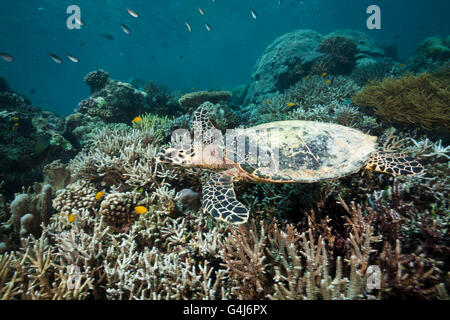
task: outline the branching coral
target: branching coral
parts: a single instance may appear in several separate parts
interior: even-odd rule
[[[258,124],[272,121],[297,119],[302,120],[310,120],[331,122],[328,118],[334,118],[332,110],[339,104],[346,105],[345,101],[357,92],[360,88],[353,80],[340,76],[332,76],[325,78],[318,76],[312,76],[308,79],[303,79],[282,94],[273,95],[269,97],[263,102],[257,105],[250,104],[245,110],[244,117],[248,119],[253,124]]]
[[[448,101],[450,101],[450,69],[445,69],[434,73],[422,74],[417,76],[407,75],[399,79],[385,79],[383,82],[373,81],[360,92],[351,99],[356,105],[364,107],[375,107],[375,113],[385,121],[393,123],[413,124],[429,130],[441,127],[447,131],[450,130],[450,114],[448,106]]]
[[[378,60],[374,63],[370,63],[362,64],[356,67],[351,74],[351,78],[357,83],[362,86],[367,84],[369,80],[376,80],[381,81],[389,77],[395,77],[402,73],[405,68],[397,67],[393,62],[389,61],[382,60]]]

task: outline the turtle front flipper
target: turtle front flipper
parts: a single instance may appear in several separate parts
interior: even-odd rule
[[[364,166],[364,169],[380,172],[387,173],[396,176],[405,175],[403,176],[412,175],[417,175],[423,171],[423,166],[416,160],[412,157],[400,154],[380,153],[374,152]]]
[[[214,218],[234,224],[238,224],[245,223],[248,219],[249,213],[243,204],[236,199],[236,196],[234,191],[232,177],[221,173],[218,173],[213,175],[203,188],[203,201],[204,211],[210,213]]]
[[[208,116],[208,112],[206,108],[201,105],[195,110],[193,118],[193,128],[195,137],[200,137],[198,143],[205,145],[209,145],[215,141],[215,134],[218,130],[214,126]]]

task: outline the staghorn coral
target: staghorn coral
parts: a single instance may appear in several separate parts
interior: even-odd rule
[[[154,172],[154,157],[156,154],[156,148],[153,144],[156,138],[151,131],[143,131],[136,129],[125,129],[105,128],[94,132],[90,141],[82,152],[77,155],[69,164],[70,169],[74,178],[77,179],[82,178],[98,184],[102,187],[151,187],[155,185]]]
[[[376,81],[372,82],[352,98],[353,103],[362,107],[375,107],[375,114],[385,121],[392,123],[414,124],[428,130],[436,129],[440,127],[446,131],[450,131],[450,114],[448,111],[448,101],[450,101],[450,69],[445,69],[432,73],[422,74],[417,76],[407,75],[399,79],[386,79],[382,82]]]
[[[165,210],[153,210],[144,216],[140,216],[139,220],[127,233],[110,234],[110,228],[103,223],[104,215],[93,215],[86,210],[78,215],[74,223],[68,225],[64,220],[62,215],[54,215],[44,231],[40,239],[28,238],[24,240],[22,249],[11,254],[0,255],[0,297],[7,299],[205,299],[227,299],[231,298],[226,269],[219,267],[217,259],[221,247],[224,229],[205,222],[203,216],[171,219]],[[157,195],[146,195],[148,202],[160,207],[162,198],[175,200],[173,191],[167,189],[160,189]],[[194,233],[199,228],[203,228],[201,233]],[[176,235],[184,234],[181,238]]]
[[[240,299],[259,299],[263,298],[278,299],[360,299],[364,298],[367,276],[366,272],[373,249],[373,244],[380,241],[380,236],[374,236],[374,229],[362,215],[362,208],[353,204],[350,208],[341,200],[342,205],[350,217],[346,216],[349,241],[347,255],[343,257],[337,257],[336,262],[332,264],[334,240],[330,235],[330,227],[324,228],[328,232],[316,235],[317,230],[310,222],[310,228],[303,233],[299,233],[293,225],[279,225],[275,220],[270,223],[261,221],[258,228],[255,220],[251,221],[250,226],[241,226],[235,229],[231,229],[225,244],[224,265],[229,268],[233,283],[234,294]],[[329,273],[335,271],[334,277]]]
[[[353,80],[361,86],[365,85],[371,80],[376,80],[381,81],[387,78],[393,78],[405,72],[405,69],[395,65],[393,62],[390,61],[380,60],[375,61],[377,62],[358,65],[352,72],[350,76]]]
[[[302,120],[310,120],[321,121],[320,118],[329,118],[334,116],[328,112],[336,109],[333,106],[348,104],[345,102],[361,88],[352,80],[341,76],[331,76],[326,78],[332,81],[328,84],[325,78],[318,76],[312,76],[308,79],[305,78],[287,90],[282,94],[268,96],[266,100],[256,105],[252,104],[243,109],[244,113],[243,117],[252,124],[259,124],[272,121],[297,119]],[[289,106],[294,102],[294,106]]]

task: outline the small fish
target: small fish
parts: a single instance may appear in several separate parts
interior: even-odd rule
[[[144,191],[143,187],[142,187],[137,190],[140,194],[141,193]]]
[[[331,80],[326,80],[325,83],[327,85],[329,85],[331,82]]]
[[[68,54],[67,55],[67,56],[72,62],[77,63],[79,62],[79,59],[76,57],[72,55]]]
[[[11,62],[15,59],[12,56],[6,53],[0,53],[0,57],[4,59],[4,60],[8,62]]]
[[[201,15],[205,15],[205,12],[199,7],[198,6],[198,10]]]
[[[265,103],[268,104],[272,101],[266,100]]]
[[[11,119],[12,120],[15,122],[18,122],[19,121],[19,117],[15,116],[12,116]]]
[[[251,14],[254,19],[257,19],[258,15],[257,14],[254,10],[255,9],[251,9]]]
[[[68,215],[68,221],[69,223],[73,223],[75,220],[75,215],[71,213]]]
[[[398,64],[399,67],[403,67],[404,65],[405,64],[402,63]]]
[[[13,124],[12,131],[14,131],[18,130],[19,126],[19,124],[20,123],[16,122]]]
[[[107,33],[103,33],[102,36],[107,39],[110,40],[114,40],[114,38],[111,34]]]
[[[292,107],[296,105],[294,102],[291,102],[287,104],[288,107]]]
[[[190,88],[193,90],[194,90],[197,88],[195,87]]]
[[[138,16],[140,15],[131,9],[127,8],[128,13],[132,16],[136,18],[140,17]]]
[[[132,122],[134,123],[138,123],[142,121],[142,117],[138,116],[134,118],[133,118]]]
[[[185,24],[189,32],[192,32],[192,29],[189,23],[187,22],[185,22]]]
[[[142,206],[136,206],[134,209],[134,211],[138,214],[144,214],[148,212],[146,211],[148,211],[146,207]]]
[[[211,30],[211,28],[209,24],[207,23],[205,23],[205,26],[208,32],[212,31]]]
[[[310,76],[308,75],[309,76],[305,76],[305,79],[310,79]]]
[[[126,25],[122,24],[120,24],[120,26],[125,33],[129,35],[131,33],[129,29]]]
[[[54,54],[49,54],[49,57],[55,62],[59,64],[61,64],[62,63],[62,59],[56,55]]]
[[[327,72],[323,72],[321,75],[321,77],[324,77],[328,75],[328,73]]]
[[[96,200],[100,200],[105,194],[105,192],[97,192],[96,196],[95,197]]]

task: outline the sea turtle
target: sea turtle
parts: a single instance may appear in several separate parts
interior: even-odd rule
[[[242,180],[258,183],[264,182],[279,183],[309,183],[340,178],[364,169],[396,175],[418,175],[423,169],[420,163],[413,158],[405,155],[378,152],[376,146],[377,137],[368,135],[356,129],[330,123],[296,120],[265,123],[251,128],[228,131],[224,137],[212,124],[207,115],[207,110],[201,106],[194,113],[193,127],[194,131],[194,142],[184,141],[160,151],[157,156],[157,162],[188,167],[200,167],[218,170],[203,187],[203,205],[205,212],[209,212],[214,218],[235,224],[246,223],[249,214],[244,205],[236,199],[233,182]]]

